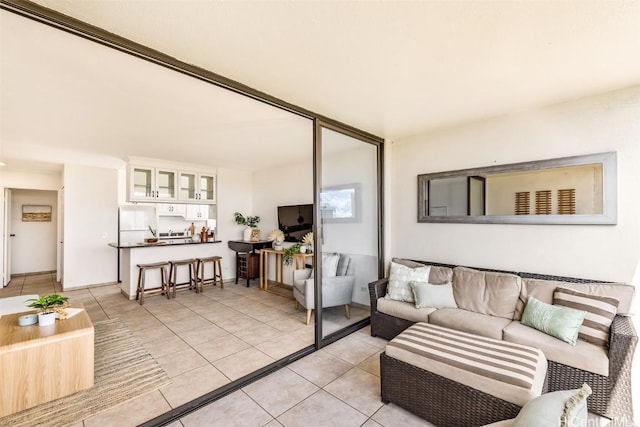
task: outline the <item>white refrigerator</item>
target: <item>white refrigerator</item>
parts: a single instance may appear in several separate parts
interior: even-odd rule
[[[143,243],[145,238],[152,237],[149,227],[157,231],[158,225],[158,217],[155,205],[120,205],[118,211],[118,225],[119,229],[118,236],[118,246],[123,246],[134,245],[139,243]]]

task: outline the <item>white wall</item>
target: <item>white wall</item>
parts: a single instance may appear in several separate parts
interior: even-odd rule
[[[235,278],[235,252],[230,250],[227,243],[230,240],[242,240],[242,231],[244,227],[235,224],[233,213],[239,211],[246,215],[255,215],[253,205],[253,174],[249,172],[229,169],[219,168],[217,178],[217,224],[218,234],[215,238],[222,241],[216,249],[216,254],[223,257],[222,261],[223,277],[225,281],[230,278]]]
[[[640,87],[551,107],[545,109],[457,127],[436,133],[421,135],[395,142],[388,151],[391,157],[391,252],[386,255],[444,262],[599,279],[630,281],[640,258],[640,200],[637,196],[640,179],[640,99]],[[438,224],[417,223],[416,214],[417,174],[593,153],[618,151],[618,224],[614,226],[560,225]]]
[[[640,286],[640,273],[633,277],[636,270],[640,271],[640,199],[638,195],[640,174],[640,86],[629,89],[482,122],[473,123],[398,141],[388,146],[390,179],[389,208],[390,240],[387,255],[473,266],[626,282]],[[570,225],[439,224],[417,223],[416,212],[417,174],[603,152],[618,151],[618,224],[605,226]],[[638,390],[640,383],[634,381],[635,413],[640,417]],[[640,379],[640,369],[636,350],[633,376]]]
[[[107,246],[108,243],[117,241],[118,172],[114,169],[66,164],[63,173],[65,190],[64,195],[64,271],[63,286],[65,290],[95,284],[115,282],[117,277],[117,254],[115,249]]]
[[[11,221],[10,232],[16,236],[11,238],[11,259],[12,263],[11,274],[18,274],[51,271],[56,271],[57,229],[57,191],[25,190],[13,189],[11,196]],[[51,221],[22,222],[22,211],[23,205],[47,205],[52,207]]]

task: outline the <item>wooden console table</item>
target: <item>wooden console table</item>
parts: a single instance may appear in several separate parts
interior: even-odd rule
[[[283,250],[267,249],[260,249],[260,289],[268,290],[268,281],[269,259],[269,255],[275,255],[275,282],[281,286],[283,283],[283,258],[284,252]]]
[[[29,313],[21,313],[5,315],[0,318],[0,390],[0,417],[5,416],[94,386],[94,327],[85,309],[69,319],[56,321],[54,325],[41,328],[37,323],[29,326],[18,326],[18,317]]]

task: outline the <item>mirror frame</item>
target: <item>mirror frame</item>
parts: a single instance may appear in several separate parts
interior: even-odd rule
[[[417,214],[419,223],[467,223],[490,224],[540,224],[613,225],[617,223],[617,156],[616,152],[601,153],[535,161],[460,170],[423,174],[418,175],[418,197]],[[575,166],[595,163],[602,164],[603,176],[603,213],[590,215],[500,215],[478,216],[430,216],[424,210],[429,181],[433,179],[484,175],[492,173],[504,173],[530,171],[534,171],[565,166]]]

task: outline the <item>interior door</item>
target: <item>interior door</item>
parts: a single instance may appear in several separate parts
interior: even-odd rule
[[[315,258],[322,272],[319,278],[321,282],[321,330],[323,339],[369,317],[370,311],[368,283],[377,280],[379,276],[379,176],[378,172],[379,146],[336,129],[323,126],[320,133],[321,156],[320,190],[316,200],[319,207],[320,238],[316,246],[319,253]]]
[[[11,189],[5,189],[4,200],[5,201],[3,209],[4,209],[3,240],[4,247],[3,248],[4,252],[3,263],[3,274],[2,287],[7,286],[11,278],[11,236]]]

